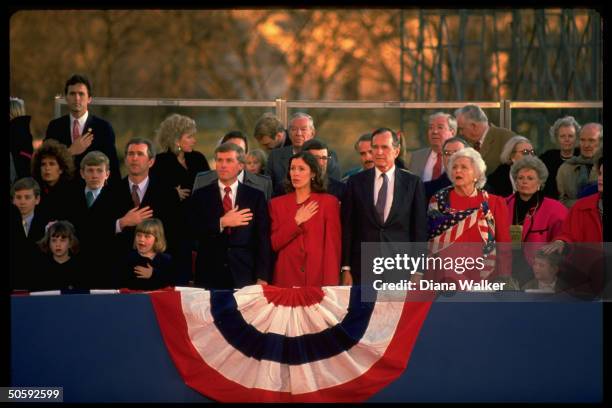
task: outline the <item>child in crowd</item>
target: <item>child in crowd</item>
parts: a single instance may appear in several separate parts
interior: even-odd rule
[[[10,218],[10,245],[9,264],[12,289],[30,289],[35,279],[32,275],[34,260],[38,251],[36,242],[44,236],[46,224],[48,220],[44,214],[36,209],[40,201],[41,188],[37,181],[29,176],[18,180],[11,186],[11,196],[12,202]]]
[[[38,242],[38,246],[44,255],[39,258],[39,264],[36,269],[37,279],[34,285],[34,290],[88,289],[85,278],[86,272],[82,267],[77,256],[79,249],[79,241],[76,235],[74,227],[69,221],[57,221],[50,225],[47,230],[44,237]]]
[[[154,218],[150,218],[137,225],[135,230],[134,249],[128,254],[127,261],[127,265],[124,276],[124,286],[131,289],[150,290],[159,289],[173,284],[174,280],[174,275],[171,256],[165,253],[166,245],[166,241],[162,222],[158,219]]]
[[[255,149],[251,151],[246,155],[246,170],[252,173],[257,174],[263,175],[267,163],[267,159],[266,154],[263,150],[259,149]]]
[[[532,267],[534,276],[534,279],[530,280],[523,286],[523,290],[532,289],[554,293],[558,293],[567,289],[565,282],[558,278],[559,268],[562,260],[562,256],[554,252],[550,254],[547,254],[540,249],[535,255]]]

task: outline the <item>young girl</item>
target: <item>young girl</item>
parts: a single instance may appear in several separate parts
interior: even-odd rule
[[[38,261],[39,266],[35,268],[37,276],[33,285],[33,290],[85,289],[89,287],[86,282],[86,272],[76,256],[79,251],[79,242],[76,236],[74,227],[69,221],[57,221],[49,226],[44,236],[38,243],[40,249],[44,255]]]
[[[166,242],[163,225],[159,219],[153,218],[142,221],[136,226],[134,242],[134,248],[129,254],[127,258],[127,266],[124,275],[124,282],[123,286],[131,289],[150,290],[159,289],[168,286],[173,285],[174,281],[171,256],[165,253],[166,246]]]

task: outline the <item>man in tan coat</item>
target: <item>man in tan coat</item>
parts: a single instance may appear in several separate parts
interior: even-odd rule
[[[458,135],[463,137],[473,148],[479,151],[486,164],[486,174],[488,175],[494,171],[501,163],[500,157],[504,144],[515,134],[510,130],[497,127],[489,123],[486,115],[478,105],[469,104],[455,111],[455,116],[457,120],[457,131]]]

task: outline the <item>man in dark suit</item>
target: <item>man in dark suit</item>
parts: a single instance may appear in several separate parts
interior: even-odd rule
[[[268,176],[256,174],[249,172],[244,168],[237,176],[239,182],[248,185],[261,191],[264,193],[266,201],[270,200],[272,193],[272,182]],[[218,180],[217,172],[214,170],[210,170],[197,173],[194,183],[193,191],[210,184]],[[226,134],[221,141],[220,145],[227,142],[233,143],[242,148],[244,153],[248,153],[248,142],[245,135],[238,131],[233,131]]]
[[[478,150],[486,164],[486,174],[488,175],[495,171],[501,162],[500,156],[505,143],[515,134],[510,130],[497,127],[489,123],[486,115],[478,105],[469,104],[455,111],[455,116],[457,120],[457,134],[462,137],[476,150]]]
[[[424,182],[426,197],[426,203],[429,203],[430,198],[439,190],[452,184],[448,176],[448,171],[447,167],[450,157],[457,151],[465,147],[469,147],[468,143],[460,137],[455,136],[448,139],[443,143],[441,151],[443,158],[443,173],[437,178]]]
[[[135,228],[141,221],[153,217],[162,220],[167,243],[167,252],[175,258],[177,254],[177,234],[182,233],[176,230],[177,222],[179,199],[177,192],[173,187],[163,183],[148,173],[155,160],[155,152],[151,141],[144,138],[133,138],[127,142],[125,153],[125,163],[128,171],[128,175],[112,187],[114,229],[116,236],[117,257],[121,262],[133,246]]]
[[[304,143],[303,150],[312,154],[317,160],[321,168],[321,172],[324,178],[327,182],[327,193],[334,195],[341,203],[343,202],[346,190],[346,184],[327,175],[327,165],[330,158],[327,146],[324,142],[316,139],[312,139]]]
[[[88,112],[88,105],[92,102],[91,85],[87,77],[80,75],[74,75],[66,82],[64,91],[70,114],[52,120],[47,127],[45,140],[51,138],[69,147],[69,151],[74,157],[76,167],[80,167],[80,162],[86,153],[93,151],[101,151],[110,159],[110,180],[114,183],[121,179],[115,143],[115,133],[109,122],[93,115]]]
[[[343,284],[361,283],[361,242],[425,242],[427,238],[427,225],[424,186],[420,178],[406,170],[398,169],[394,160],[398,156],[400,143],[397,134],[388,128],[379,128],[372,133],[372,145],[375,167],[352,176],[348,179],[346,195],[342,205],[342,266],[341,279]]]
[[[289,128],[289,136],[293,145],[272,150],[269,156],[265,174],[271,178],[273,187],[273,196],[285,195],[284,184],[290,157],[301,151],[304,143],[314,137],[316,132],[313,120],[311,116],[302,112],[297,112],[291,118]],[[328,165],[328,174],[335,179],[340,179],[340,170],[336,153],[330,150],[330,159]]]
[[[255,125],[253,137],[258,141],[260,146],[266,153],[270,154],[272,150],[292,145],[291,139],[287,136],[287,132],[282,123],[273,113],[267,112],[259,118]]]
[[[264,196],[262,192],[247,185],[238,182],[237,177],[244,167],[245,157],[243,149],[233,143],[224,143],[215,149],[215,159],[218,181],[201,188],[193,193],[189,221],[194,238],[198,240],[198,254],[196,264],[195,285],[209,289],[224,289],[237,288],[254,284],[267,284],[271,277],[270,221]]]

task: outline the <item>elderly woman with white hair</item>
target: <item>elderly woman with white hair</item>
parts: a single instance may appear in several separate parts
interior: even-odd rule
[[[509,212],[508,219],[511,226],[511,237],[513,242],[528,243],[522,245],[522,251],[528,267],[520,268],[515,266],[513,275],[522,285],[534,276],[529,271],[533,264],[535,253],[547,243],[551,242],[555,237],[561,233],[562,224],[568,213],[567,208],[558,201],[544,196],[543,189],[549,175],[548,171],[544,163],[537,157],[527,156],[513,164],[510,170],[510,174],[516,187],[516,193],[506,198]]]
[[[456,280],[470,280],[491,279],[498,276],[507,276],[511,274],[511,259],[508,248],[496,257],[497,242],[510,242],[508,217],[506,204],[503,198],[486,192],[483,188],[486,181],[486,165],[478,152],[472,148],[464,148],[453,154],[449,160],[447,172],[452,185],[438,191],[430,200],[428,212],[429,224],[428,222],[430,250],[432,254],[436,254],[443,258],[449,257],[469,259],[483,258],[484,268],[476,267],[461,273],[455,270],[440,270],[432,271],[435,280],[439,281],[450,278]],[[478,243],[481,245],[471,245],[467,243]]]
[[[489,190],[499,196],[506,197],[512,194],[516,189],[513,181],[510,175],[510,168],[512,164],[526,156],[535,155],[535,152],[529,139],[520,135],[516,135],[509,139],[505,144],[500,155],[501,163],[496,170],[487,177],[488,184],[491,189]]]
[[[540,158],[547,168],[549,172],[549,181],[546,185],[543,191],[545,196],[555,199],[559,199],[559,194],[556,183],[556,178],[559,167],[566,161],[580,154],[577,144],[577,139],[581,129],[580,125],[573,116],[566,116],[556,120],[549,130],[550,138],[553,144],[560,147],[548,150],[541,155]]]

